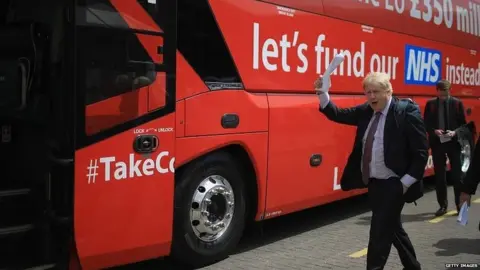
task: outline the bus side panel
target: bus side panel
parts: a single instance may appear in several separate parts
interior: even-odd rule
[[[196,158],[209,153],[223,147],[231,145],[238,145],[245,149],[253,164],[256,176],[256,182],[258,194],[257,197],[258,198],[257,213],[255,219],[260,220],[263,216],[265,206],[265,202],[267,178],[267,160],[268,138],[267,132],[258,132],[256,133],[230,134],[220,135],[177,138],[176,143],[176,166],[177,168]],[[254,181],[254,179],[244,179],[247,181]]]
[[[417,96],[422,95],[436,95],[435,84],[439,79],[446,78],[452,82],[452,94],[456,96],[478,96],[480,92],[480,55],[476,51],[394,32],[297,10],[281,10],[275,5],[259,1],[245,0],[210,0],[214,13],[237,66],[246,89],[261,92],[295,92],[312,93],[313,83],[318,74],[323,74],[334,55],[342,51],[345,53],[345,59],[332,76],[332,83],[331,93],[345,94],[343,93],[362,94],[361,81],[370,71],[382,71],[390,74],[393,87],[398,94]],[[231,20],[231,14],[235,14],[235,20]],[[360,9],[355,12],[366,12]]]
[[[268,106],[267,99],[265,94],[252,94],[242,90],[218,90],[211,91],[186,99],[186,111],[185,116],[186,120],[185,129],[185,136],[196,136],[237,133],[256,132],[267,131],[268,119]],[[226,114],[235,115],[238,119],[238,125],[229,127],[221,125]]]
[[[466,48],[478,48],[478,33],[475,26],[470,29],[468,19],[462,22],[462,11],[467,12],[470,10],[469,3],[474,3],[474,0],[410,1],[380,1],[381,4],[377,5],[372,1],[323,0],[323,10],[318,10],[326,15],[371,26],[384,28],[390,30],[451,44]],[[470,13],[465,16],[472,19],[472,15],[476,17],[480,15]],[[298,5],[292,1],[292,6]],[[480,7],[480,1],[475,3]],[[471,31],[474,35],[466,31]]]
[[[480,14],[476,14],[480,6],[480,1],[472,0],[412,1],[376,1],[326,0],[263,0],[270,3],[285,6],[279,12],[288,12],[289,8],[320,14],[369,26],[377,27],[393,31],[455,45],[460,47],[472,49],[478,48],[478,37],[480,33]]]
[[[319,110],[319,101],[315,95],[306,95],[268,94],[270,109],[268,176],[268,190],[266,218],[277,216],[352,196],[365,191],[359,190],[345,192],[340,189],[339,180],[342,174],[349,154],[352,148],[355,132],[355,127],[338,124],[327,119]],[[351,96],[332,96],[332,100],[338,107],[350,107],[356,105],[357,100]],[[311,165],[311,158],[315,155],[320,156],[322,162],[318,165]],[[364,102],[364,98],[357,102]]]
[[[174,161],[175,133],[172,128],[175,124],[175,114],[172,113],[77,151],[75,155],[75,187],[74,218],[75,238],[79,259],[84,269],[98,269],[145,260],[168,255],[172,236],[174,180]],[[142,155],[135,153],[132,147],[137,136],[147,130],[154,130],[158,128],[164,128],[170,131],[157,133],[159,145],[156,151],[148,155]]]
[[[323,1],[326,1],[324,0],[264,0],[262,1],[267,2],[278,5],[283,6],[283,8],[279,8],[279,12],[293,12],[288,7],[294,8],[300,10],[307,11],[311,11],[313,12],[322,14],[324,11],[324,6]],[[338,1],[340,0],[335,0]]]

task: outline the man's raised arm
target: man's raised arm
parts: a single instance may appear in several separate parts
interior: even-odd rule
[[[315,81],[314,86],[316,91],[320,102],[319,111],[325,115],[329,120],[339,123],[343,124],[357,126],[360,116],[362,112],[361,107],[364,105],[361,105],[349,108],[338,108],[330,99],[328,91],[324,92],[322,89],[322,77],[320,77]]]

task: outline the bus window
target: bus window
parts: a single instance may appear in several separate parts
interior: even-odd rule
[[[152,58],[152,51],[163,44],[163,38],[159,35],[142,34],[130,27],[136,13],[128,13],[123,10],[119,11],[107,1],[101,0],[84,0],[80,5],[80,10],[77,14],[77,38],[78,42],[77,51],[77,79],[79,90],[84,93],[86,107],[85,118],[87,135],[91,135],[142,116],[148,112],[148,95],[149,87],[157,81],[156,64],[161,64],[163,58],[156,56]],[[135,21],[134,28],[149,28],[150,24],[142,17]]]

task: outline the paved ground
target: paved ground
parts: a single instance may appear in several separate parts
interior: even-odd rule
[[[341,202],[319,207],[283,217],[264,222],[262,228],[247,232],[237,251],[228,258],[204,269],[208,270],[249,269],[365,269],[365,259],[371,213],[368,209],[366,195]],[[464,227],[456,223],[456,216],[452,215],[435,219],[432,213],[437,209],[435,191],[428,191],[424,197],[417,206],[408,204],[404,209],[403,214],[404,228],[409,234],[416,249],[417,255],[424,269],[446,269],[445,264],[450,263],[480,263],[480,232],[478,226],[480,218],[480,197],[475,197],[469,215],[471,222]],[[154,264],[147,264],[135,265],[132,269],[178,269],[166,261]],[[393,246],[386,269],[402,269],[396,250]],[[449,188],[449,197],[453,197],[453,189]]]

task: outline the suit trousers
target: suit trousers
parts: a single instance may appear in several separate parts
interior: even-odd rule
[[[451,170],[451,178],[453,182],[454,190],[454,201],[458,211],[460,191],[461,180],[462,176],[460,155],[461,157],[461,148],[459,143],[455,139],[449,142],[441,144],[439,143],[432,146],[432,155],[434,167],[435,176],[436,180],[436,190],[437,200],[441,208],[442,207],[448,207],[447,187],[446,176],[446,154],[448,157],[450,162]]]
[[[384,269],[386,263],[393,243],[398,252],[401,261],[405,269],[410,270],[417,270],[422,268],[417,260],[414,248],[410,240],[408,235],[403,228],[401,220],[401,213],[405,203],[403,197],[403,186],[399,178],[379,179],[371,178],[368,187],[368,195],[372,211],[372,215],[368,247],[367,260],[367,270],[377,270]]]

